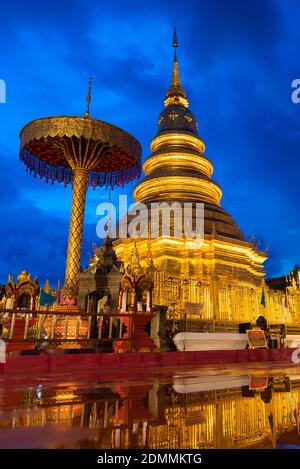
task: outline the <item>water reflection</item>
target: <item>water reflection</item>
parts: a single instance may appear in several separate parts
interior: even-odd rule
[[[300,375],[290,374],[284,370],[278,370],[270,376],[261,371],[257,373],[250,370],[245,373],[182,372],[168,379],[153,378],[142,385],[128,382],[108,385],[104,383],[84,384],[47,385],[25,388],[4,386],[0,387],[0,447],[51,447],[74,448],[165,448],[273,448],[291,444],[298,445],[300,441]]]

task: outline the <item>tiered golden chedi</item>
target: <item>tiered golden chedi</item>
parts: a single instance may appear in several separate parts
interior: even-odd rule
[[[270,290],[263,280],[265,273],[263,264],[268,254],[259,250],[252,241],[246,241],[237,223],[220,205],[222,191],[219,185],[212,179],[213,165],[205,154],[205,144],[198,134],[198,126],[195,118],[190,110],[186,94],[181,83],[176,53],[177,39],[175,34],[174,44],[175,49],[172,80],[164,102],[165,107],[158,119],[158,132],[151,143],[151,154],[143,165],[145,177],[134,190],[134,196],[137,203],[145,203],[150,209],[151,203],[196,202],[204,203],[204,241],[198,248],[188,249],[187,238],[163,237],[150,239],[151,253],[156,270],[153,297],[153,305],[166,305],[169,319],[183,319],[189,303],[195,303],[190,308],[195,311],[194,318],[232,322],[255,321],[261,313],[270,321],[282,322],[296,324],[299,320],[300,301],[298,288],[282,291]],[[129,262],[133,246],[132,238],[119,240],[115,243],[116,255],[126,266]],[[140,239],[136,242],[142,266],[146,264],[149,251],[149,240]]]

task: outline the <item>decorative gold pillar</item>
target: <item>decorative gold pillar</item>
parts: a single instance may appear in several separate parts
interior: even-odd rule
[[[84,218],[85,204],[87,188],[87,177],[88,171],[84,168],[78,168],[74,170],[74,175],[72,203],[69,232],[65,279],[64,292],[64,298],[76,305],[80,272],[80,265],[82,245],[83,226]]]

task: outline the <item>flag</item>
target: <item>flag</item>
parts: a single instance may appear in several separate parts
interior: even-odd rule
[[[55,297],[47,293],[43,290],[41,290],[40,297],[40,306],[46,306],[46,307],[50,306],[54,303],[55,299]]]
[[[58,304],[60,303],[60,279],[58,279],[58,281],[56,293],[56,297],[55,301],[57,305]]]
[[[265,296],[264,287],[262,287],[261,303],[261,305],[265,306],[264,307],[266,306],[265,301]]]

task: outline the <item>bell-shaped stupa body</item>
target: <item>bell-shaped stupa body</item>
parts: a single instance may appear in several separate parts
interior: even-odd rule
[[[204,141],[198,136],[198,124],[189,107],[185,92],[181,84],[177,58],[175,53],[173,67],[172,80],[164,103],[165,107],[158,117],[158,131],[151,143],[152,154],[144,164],[145,179],[135,188],[134,194],[136,202],[149,203],[166,201],[170,203],[175,201],[204,203],[205,211],[205,231],[208,235],[214,230],[220,235],[231,238],[244,240],[244,236],[236,223],[232,218],[220,205],[222,194],[221,187],[211,178],[213,171],[212,162],[204,155],[205,147]]]
[[[212,178],[213,164],[205,155],[205,145],[198,133],[198,124],[191,110],[181,82],[176,52],[177,38],[175,33],[173,44],[175,48],[171,84],[167,92],[163,110],[158,117],[158,131],[151,143],[151,155],[145,160],[143,168],[146,177],[135,187],[134,194],[136,203],[142,203],[148,206],[150,239],[138,239],[136,243],[142,266],[149,255],[149,244],[156,272],[155,276],[153,301],[154,305],[169,307],[169,316],[178,319],[183,319],[189,303],[194,303],[199,318],[239,322],[244,321],[255,321],[260,314],[260,296],[264,274],[263,263],[267,258],[266,253],[262,252],[251,242],[247,242],[237,223],[220,205],[222,194],[221,187]],[[192,247],[184,233],[180,236],[165,236],[153,237],[153,220],[151,220],[151,207],[155,204],[167,204],[193,203],[192,217],[195,223],[196,204],[203,204],[204,224],[204,241]],[[129,264],[134,240],[125,237],[115,243],[116,254],[125,265]]]

